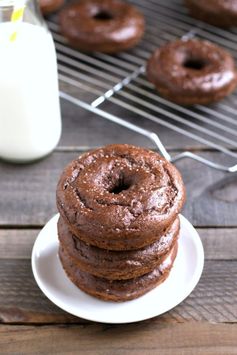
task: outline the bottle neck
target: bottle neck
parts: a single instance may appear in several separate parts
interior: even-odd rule
[[[46,27],[44,20],[41,14],[37,0],[25,0],[27,1],[21,0],[22,1],[16,0],[0,0],[0,23],[7,22],[11,22],[14,10],[19,10],[23,9],[22,14],[19,19],[15,20],[20,22],[20,21],[28,23],[35,25]]]

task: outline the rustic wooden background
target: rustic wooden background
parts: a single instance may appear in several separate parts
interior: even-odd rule
[[[185,301],[165,314],[143,322],[125,325],[111,325],[90,322],[70,315],[58,308],[45,297],[38,287],[33,277],[31,267],[31,250],[38,233],[45,223],[56,213],[55,190],[58,178],[64,166],[79,154],[95,147],[111,143],[127,143],[154,148],[149,140],[62,100],[63,133],[59,144],[54,153],[43,160],[29,165],[15,165],[0,161],[0,354],[32,355],[36,354],[135,355],[157,354],[206,355],[220,355],[237,354],[237,174],[229,174],[213,170],[192,160],[182,160],[177,165],[182,174],[187,190],[187,201],[183,213],[197,229],[203,242],[205,254],[205,264],[203,274],[197,287]],[[145,128],[158,132],[162,140],[172,155],[188,149],[210,159],[227,164],[233,163],[224,154],[212,151],[191,140],[167,130],[124,110],[107,103],[102,107]],[[181,36],[186,30],[187,24],[177,28],[177,36]],[[76,91],[80,99],[88,99],[88,94]],[[176,29],[171,30],[176,33]]]

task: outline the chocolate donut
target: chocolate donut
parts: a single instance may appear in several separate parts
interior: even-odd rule
[[[92,246],[80,240],[71,233],[61,217],[58,223],[58,233],[60,244],[76,266],[81,270],[89,273],[95,276],[101,277],[113,280],[118,279],[128,279],[140,276],[151,271],[165,259],[170,250],[174,245],[178,238],[180,224],[178,217],[165,235],[161,237],[159,241],[152,244],[144,248],[132,251],[110,251]]]
[[[133,6],[118,0],[83,0],[78,3],[70,4],[63,9],[60,14],[59,22],[62,34],[67,38],[70,45],[83,51],[90,52],[95,52],[114,53],[126,50],[135,46],[140,40],[143,35],[145,23],[143,15]]]
[[[225,28],[237,25],[237,0],[196,0],[185,0],[185,3],[189,9],[190,15],[198,19],[211,24],[217,26]]]
[[[59,256],[63,267],[67,275],[75,285],[85,292],[93,296],[107,301],[109,300],[118,302],[131,300],[141,296],[165,281],[169,274],[177,254],[178,244],[176,243],[164,261],[152,271],[142,276],[141,276],[127,280],[113,280],[113,281],[91,275],[91,274],[81,270],[75,265],[65,250],[61,246],[59,249]]]
[[[176,218],[184,203],[185,193],[182,179],[176,168],[157,153],[138,147],[127,145],[110,145],[85,154],[70,163],[63,172],[59,180],[56,193],[58,210],[71,231],[80,239],[87,243],[104,249],[115,250],[129,250],[141,248],[154,242],[162,237]]]
[[[39,0],[39,3],[40,9],[43,15],[47,15],[58,10],[64,3],[64,0]]]
[[[234,60],[230,54],[223,49],[207,41],[203,41],[192,39],[187,41],[179,40],[171,42],[156,50],[148,61],[147,70],[147,78],[153,83],[160,94],[169,100],[182,105],[205,104],[218,101],[231,93],[236,88],[237,78]]]

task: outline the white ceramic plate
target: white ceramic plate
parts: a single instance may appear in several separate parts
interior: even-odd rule
[[[109,302],[102,301],[88,295],[76,287],[67,277],[60,263],[58,255],[58,249],[57,226],[58,215],[55,215],[45,226],[39,234],[35,242],[32,253],[32,267],[34,276],[40,288],[51,301],[64,310],[76,316],[89,320],[106,323],[127,323],[140,321],[157,316],[173,308],[185,299],[191,292],[198,282],[202,272],[204,263],[204,254],[202,244],[199,236],[191,224],[182,216],[180,216],[181,226],[178,254],[169,277],[165,282],[143,296],[134,300],[121,303]]]

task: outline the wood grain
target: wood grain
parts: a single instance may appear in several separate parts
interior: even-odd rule
[[[237,259],[237,229],[235,228],[230,229],[224,228],[202,228],[197,230],[201,238],[203,244],[205,255],[205,260],[219,260],[217,259],[228,260]]]
[[[0,177],[1,181],[0,188],[0,225],[11,226],[11,227],[20,225],[41,226],[56,212],[55,199],[55,195],[56,185],[60,174],[64,166],[74,158],[78,156],[79,152],[55,152],[46,159],[32,165],[17,166],[5,163],[0,163]],[[192,160],[184,160],[177,164],[183,176],[187,191],[187,202],[185,207],[183,213],[195,226],[216,226],[221,227],[226,226],[237,227],[237,197],[235,192],[237,189],[237,180],[236,175],[229,175],[219,171],[215,171]],[[219,156],[217,153],[205,152],[204,156],[215,160]],[[220,156],[224,162],[224,156]]]
[[[187,193],[187,201],[183,211],[183,213],[191,222],[194,226],[211,227],[233,227],[237,225],[237,197],[235,192],[237,188],[237,174],[229,174],[214,170],[192,160],[187,159],[176,163],[183,177]],[[218,154],[216,153],[203,153],[201,155],[212,160],[215,160]],[[227,163],[223,155],[219,155],[221,161],[225,166]]]
[[[227,228],[199,228],[197,230],[201,238],[204,247],[205,255],[205,260],[228,260],[237,259],[237,228],[225,229]],[[36,238],[40,230],[41,229],[0,229],[0,259],[8,259],[13,258],[17,259],[26,258],[30,258],[33,245]]]
[[[159,322],[156,318],[150,321],[120,326],[114,326],[98,324],[90,324],[62,327],[57,326],[51,327],[50,326],[38,327],[0,326],[0,347],[4,354],[25,354],[84,354],[109,355],[113,354],[118,355],[140,355],[153,354],[170,355],[174,354],[191,355],[227,355],[236,354],[237,341],[236,337],[237,325],[227,324],[210,324],[201,322],[197,323],[183,324],[168,324]]]
[[[74,322],[79,321],[60,310],[45,297],[38,287],[33,277],[31,269],[30,260],[22,259],[1,259],[0,266],[0,316],[1,322],[12,323],[62,323],[70,321]],[[198,321],[221,322],[237,322],[237,281],[236,277],[237,271],[237,261],[215,261],[206,261],[203,274],[198,285],[191,295],[183,302],[178,306],[163,316],[163,320],[171,322],[179,322],[195,320]]]
[[[9,259],[14,258],[30,258],[31,256],[32,248],[35,240],[40,230],[41,229],[15,229],[11,230],[7,229],[0,229],[0,260],[3,258]]]

